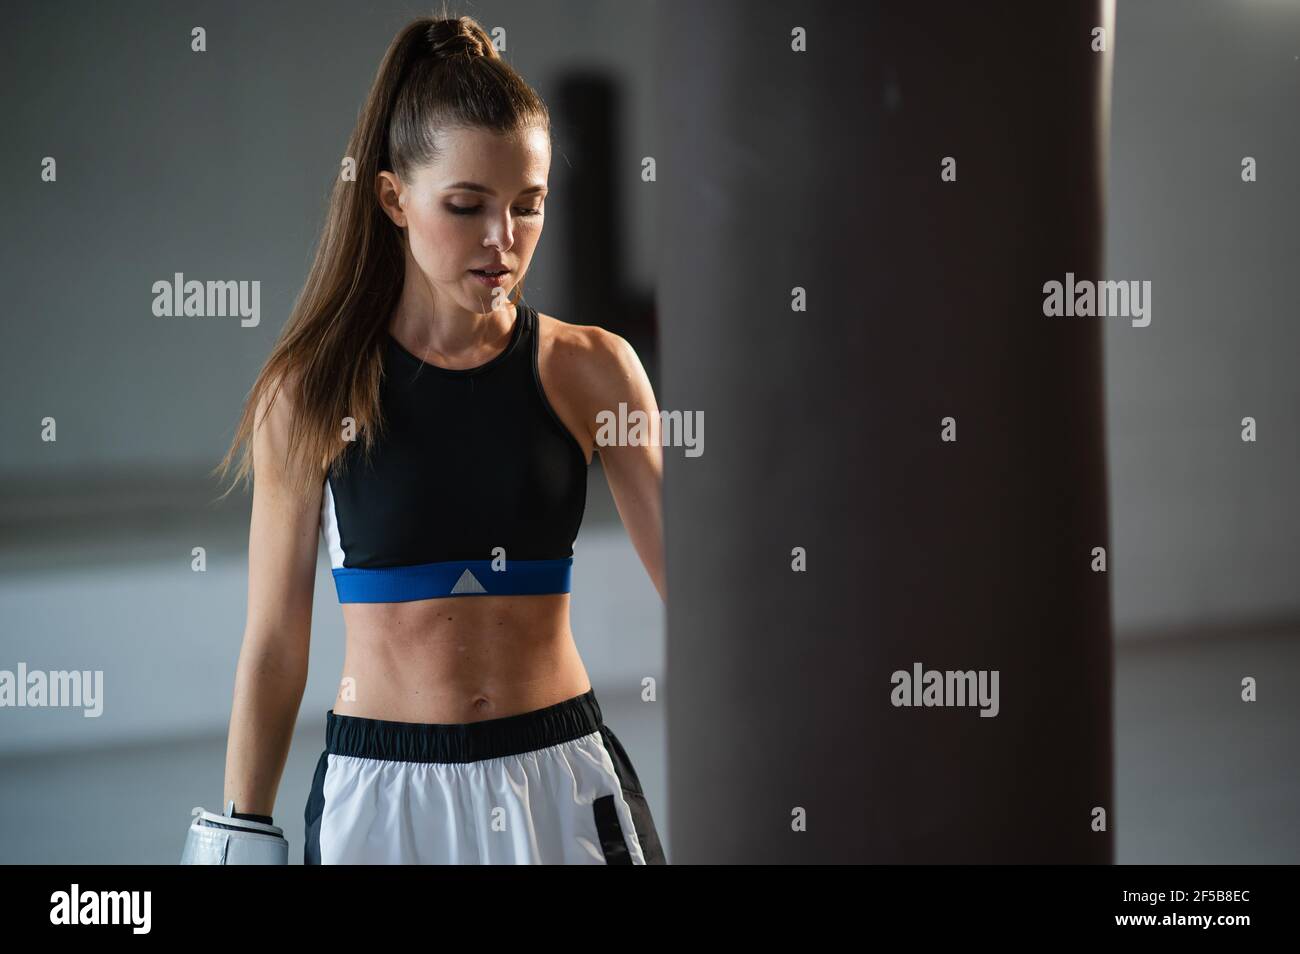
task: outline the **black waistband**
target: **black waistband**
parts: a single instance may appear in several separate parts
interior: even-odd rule
[[[414,723],[380,720],[327,712],[326,751],[332,754],[398,761],[463,763],[518,754],[560,744],[598,731],[604,721],[593,688],[584,694],[538,710],[504,717],[460,724]]]

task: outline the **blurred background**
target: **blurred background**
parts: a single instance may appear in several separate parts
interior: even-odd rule
[[[1293,295],[1300,198],[1293,179],[1300,153],[1300,5],[1280,0],[1175,3],[1120,0],[1117,6],[1106,244],[1108,278],[1152,280],[1153,319],[1144,329],[1118,319],[1104,319],[1115,651],[1116,860],[1121,863],[1295,863],[1300,860],[1300,682],[1300,379],[1294,371],[1300,340]],[[1240,176],[1246,155],[1268,170],[1248,185]],[[1258,702],[1241,702],[1241,680],[1249,675],[1259,682]],[[1241,441],[1242,418],[1258,421],[1259,440]]]
[[[15,5],[0,43],[12,147],[0,157],[10,186],[0,245],[9,312],[3,325],[0,494],[0,669],[104,671],[104,714],[89,720],[77,709],[0,709],[0,862],[174,863],[194,804],[220,810],[226,727],[246,608],[248,495],[218,503],[209,471],[226,451],[241,404],[301,288],[347,136],[389,39],[423,5],[325,2],[208,7],[126,2],[107,10],[89,4]],[[1117,16],[1105,249],[1107,277],[1153,281],[1154,319],[1148,328],[1105,322],[1105,381],[1115,645],[1115,838],[1118,863],[1293,862],[1299,859],[1300,698],[1289,690],[1300,673],[1300,549],[1297,330],[1289,294],[1296,238],[1300,6],[1281,2],[1177,2],[1120,3]],[[525,286],[533,306],[573,323],[604,325],[635,345],[666,408],[655,347],[655,205],[640,178],[640,157],[657,152],[653,114],[656,5],[598,2],[461,4],[456,10],[507,30],[507,57],[549,102],[555,135],[546,231]],[[573,630],[608,721],[630,750],[671,860],[664,707],[639,701],[640,680],[664,675],[664,610],[619,521],[595,458],[586,520],[575,548]],[[342,663],[343,630],[325,554],[319,560],[311,674],[274,812],[300,864],[303,808]],[[178,272],[200,280],[260,280],[262,321],[153,318],[151,285]],[[1242,677],[1259,679],[1260,703],[1239,702]],[[1240,182],[1242,156],[1259,159],[1259,183]],[[1242,444],[1240,419],[1257,418],[1262,439]],[[190,53],[191,27],[206,27],[208,52]],[[42,157],[58,159],[58,183],[40,181]],[[42,418],[56,418],[58,442],[40,440]],[[192,548],[206,548],[207,571],[192,572]]]
[[[0,862],[175,863],[195,804],[221,811],[226,732],[246,606],[250,493],[213,503],[221,488],[207,474],[228,448],[242,403],[302,287],[348,136],[389,41],[408,20],[432,11],[417,3],[235,3],[207,6],[130,2],[109,9],[90,4],[21,5],[1,40],[7,80],[3,94],[14,146],[2,159],[12,188],[0,240],[10,305],[4,328],[0,543],[0,670],[103,670],[105,702],[97,719],[72,709],[0,708]],[[524,285],[533,307],[572,323],[602,325],[630,340],[657,384],[653,347],[653,208],[639,187],[639,157],[650,149],[650,6],[584,2],[545,4],[506,2],[452,8],[506,31],[506,56],[549,104],[555,138],[545,232]],[[641,679],[663,676],[663,606],[615,511],[597,456],[589,474],[587,514],[575,548],[571,626],[604,714],[636,765],[668,852],[663,705],[641,702]],[[319,555],[310,676],[274,813],[301,864],[304,807],[342,667],[344,631],[326,552]],[[243,328],[237,318],[155,319],[151,285],[176,273],[200,280],[260,280],[262,320]],[[58,183],[38,180],[44,156],[57,158]],[[207,53],[190,53],[192,27],[207,28]],[[40,441],[40,420],[57,421],[57,442]],[[206,572],[191,571],[192,547],[206,548]]]

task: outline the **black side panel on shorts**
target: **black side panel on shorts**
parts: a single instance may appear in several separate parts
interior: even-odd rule
[[[633,864],[618,817],[614,794],[597,798],[592,804],[599,838],[607,864],[619,864],[628,865]]]
[[[304,865],[321,865],[320,846],[320,830],[324,807],[323,785],[328,765],[328,751],[323,751],[319,759],[305,811]]]
[[[646,799],[637,775],[623,746],[609,727],[602,723],[600,730],[604,745],[611,757],[624,797],[630,808],[637,836],[646,864],[666,864],[666,858]]]

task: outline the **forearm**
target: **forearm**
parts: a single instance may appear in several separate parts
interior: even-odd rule
[[[223,807],[232,799],[238,812],[272,816],[277,791],[289,750],[306,681],[307,661],[303,654],[279,650],[246,640],[240,653],[228,737]]]

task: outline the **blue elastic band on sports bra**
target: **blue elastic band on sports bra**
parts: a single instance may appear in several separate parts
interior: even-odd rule
[[[504,569],[493,570],[493,560],[452,561],[384,568],[332,568],[339,603],[358,602],[397,602],[453,596],[496,595],[534,595],[570,592],[573,557],[563,559],[541,560],[508,560]]]

